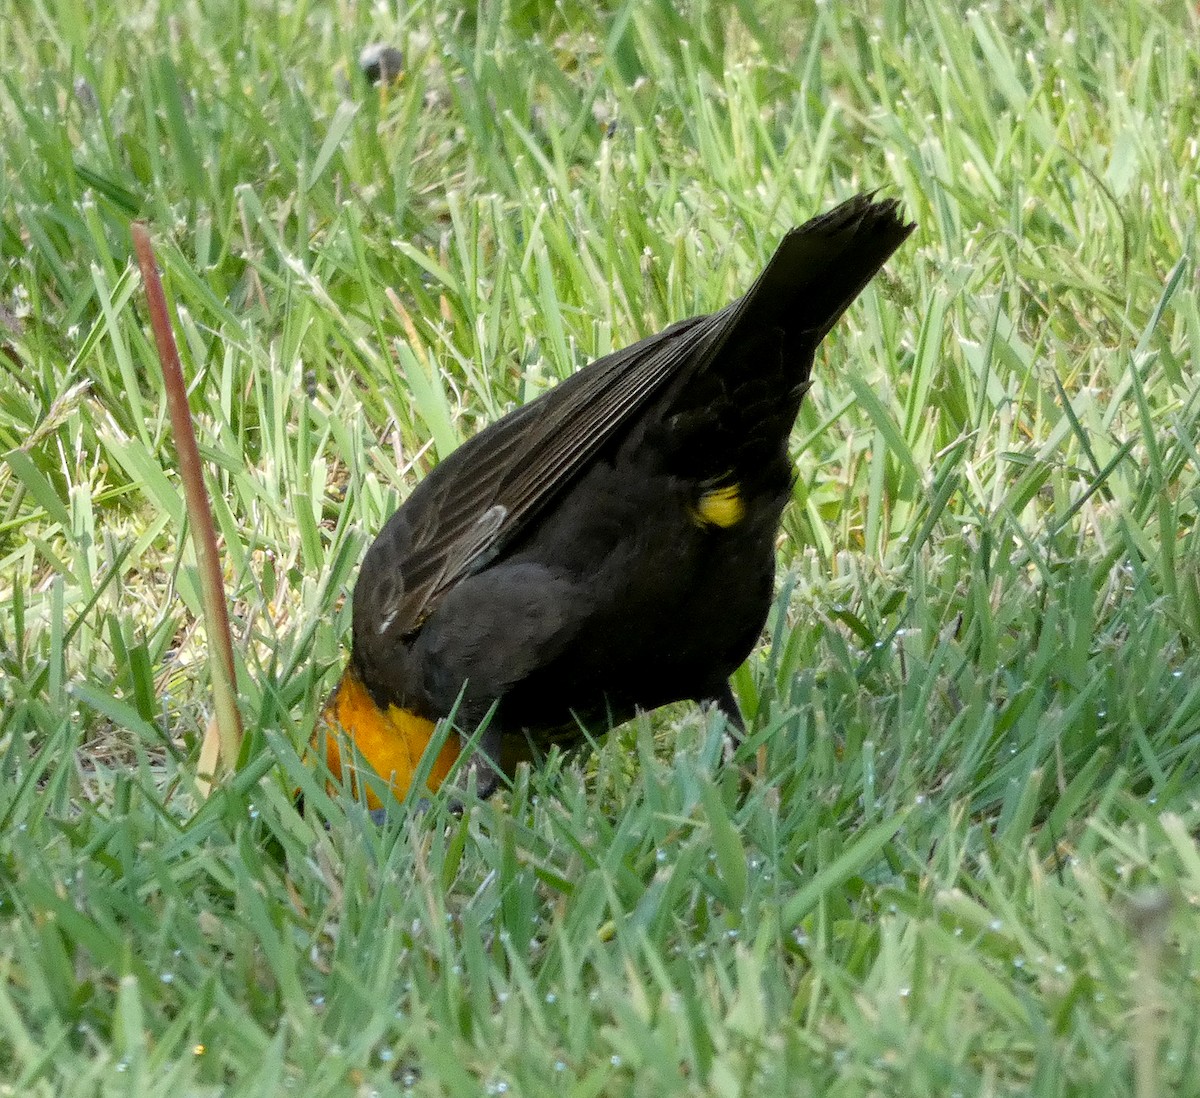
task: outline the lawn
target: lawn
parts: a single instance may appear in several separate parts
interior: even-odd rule
[[[884,0],[866,20],[850,2],[518,0],[482,5],[240,0],[106,4],[21,0],[0,19],[0,1095],[80,1095],[1126,1095],[1200,1095],[1200,310],[1195,256],[1200,190],[1200,13],[1184,2],[1054,0],[1035,6]],[[919,229],[826,340],[792,440],[798,476],[780,540],[778,594],[764,640],[734,680],[750,736],[735,743],[719,716],[685,704],[643,716],[455,817],[444,802],[381,827],[301,762],[312,719],[345,660],[351,585],[368,540],[422,474],[467,436],[596,356],[734,298],[748,285],[787,228],[863,189],[898,198]],[[161,380],[128,229],[135,216],[149,223],[172,304],[223,554],[247,736],[236,772],[205,801],[194,779],[212,700],[200,599]],[[376,41],[403,51],[401,79],[373,87],[358,70],[359,50]]]

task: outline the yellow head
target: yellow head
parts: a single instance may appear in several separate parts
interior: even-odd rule
[[[348,667],[319,717],[313,735],[312,745],[317,752],[323,751],[330,771],[340,779],[344,768],[352,789],[358,789],[353,775],[357,760],[352,752],[347,752],[343,763],[343,742],[347,741],[376,774],[387,780],[395,796],[402,799],[407,793],[423,753],[433,737],[435,723],[396,706],[388,706],[385,711],[377,705],[352,668]],[[450,735],[433,763],[427,783],[431,791],[436,790],[446,778],[459,753],[458,736]],[[380,799],[367,787],[366,802],[372,810],[381,807]]]

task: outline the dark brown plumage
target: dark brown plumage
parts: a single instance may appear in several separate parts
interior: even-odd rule
[[[456,710],[456,725],[467,736],[496,707],[481,746],[495,760],[518,744],[577,739],[580,721],[598,731],[641,710],[683,699],[714,700],[739,722],[728,679],[761,633],[772,595],[775,539],[794,474],[787,446],[819,342],[911,230],[894,203],[860,196],[790,232],[747,294],[718,313],[689,319],[591,364],[544,395],[482,431],[433,469],[384,527],[364,560],[354,594],[352,661],[328,710],[383,775],[404,770],[374,742],[388,744],[399,732],[363,734],[363,709],[435,720]],[[473,760],[483,793],[491,786],[491,772]]]

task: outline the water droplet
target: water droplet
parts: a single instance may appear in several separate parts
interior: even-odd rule
[[[553,1005],[557,1000],[557,995],[553,992],[548,992],[545,996],[545,1003]]]
[[[989,923],[989,927],[992,931],[997,932],[1001,930],[1003,925],[1001,919],[995,918]]]
[[[622,1062],[621,1057],[617,1054],[613,1054],[610,1058],[610,1062],[613,1067],[620,1067]]]
[[[160,974],[160,981],[164,984],[169,984],[173,983],[174,975],[171,971],[167,971]]]
[[[554,1070],[557,1072],[561,1072],[565,1071],[567,1065],[563,1060],[559,1059],[554,1062]]]
[[[1025,960],[1022,956],[1018,956],[1013,959],[1013,966],[1018,969],[1023,969],[1025,966]]]
[[[390,1062],[394,1057],[394,1052],[391,1048],[385,1047],[378,1050],[378,1057],[381,1062],[386,1063]]]
[[[898,991],[899,997],[903,999],[908,998],[911,993],[911,989],[908,987],[901,987]]]

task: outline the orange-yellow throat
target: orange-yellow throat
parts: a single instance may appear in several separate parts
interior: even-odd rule
[[[396,706],[380,710],[352,668],[347,668],[319,718],[312,745],[319,751],[323,742],[327,765],[334,776],[341,779],[344,771],[352,790],[358,788],[354,772],[359,763],[352,752],[346,752],[347,758],[343,761],[342,740],[349,741],[360,758],[378,775],[388,782],[394,795],[401,799],[406,795],[424,752],[433,737],[435,723]],[[458,737],[450,735],[433,762],[427,782],[430,791],[436,790],[446,778],[459,753]],[[381,807],[381,801],[367,784],[366,801],[371,810]]]

